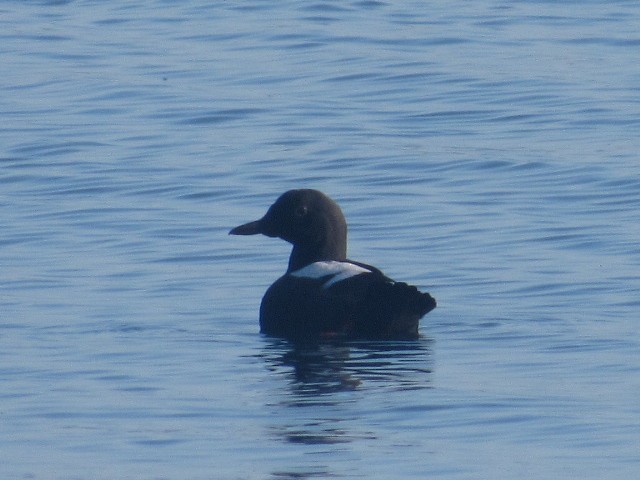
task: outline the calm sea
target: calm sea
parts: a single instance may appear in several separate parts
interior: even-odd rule
[[[2,1],[0,13],[0,472],[2,479],[230,479],[622,479],[638,478],[640,463],[640,3],[631,1],[278,1],[41,1]],[[265,290],[285,269],[290,247],[275,239],[227,236],[230,227],[258,218],[281,192],[300,187],[320,188],[340,202],[350,223],[350,257],[379,266],[391,277],[413,283],[437,297],[439,307],[424,319],[419,341],[404,343],[358,343],[302,349],[258,334],[258,305]]]

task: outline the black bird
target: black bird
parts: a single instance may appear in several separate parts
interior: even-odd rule
[[[363,339],[414,339],[418,337],[419,320],[437,306],[434,298],[405,283],[393,281],[373,266],[346,259],[347,225],[340,207],[331,199],[320,191],[307,189],[289,191],[280,196],[261,219],[238,226],[228,233],[235,235],[263,234],[270,237],[279,237],[291,243],[293,247],[286,273],[269,288],[263,297],[260,309],[260,326],[263,333],[295,340],[330,338]]]

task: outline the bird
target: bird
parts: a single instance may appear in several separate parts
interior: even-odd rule
[[[321,191],[312,189],[295,189],[283,193],[260,219],[237,226],[230,231],[230,235],[262,235],[281,238],[293,245],[286,272],[268,288],[261,302],[259,320],[261,334],[293,340],[346,339],[361,340],[413,340],[419,338],[419,320],[436,307],[436,301],[430,294],[419,291],[417,287],[392,280],[376,267],[347,258],[347,222],[338,204]]]

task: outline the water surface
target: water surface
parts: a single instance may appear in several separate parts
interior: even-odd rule
[[[403,2],[169,2],[130,6],[127,2],[4,2],[0,8],[0,89],[0,246],[0,471],[4,478],[62,479],[525,478],[633,479],[640,468],[639,352],[640,226],[640,68],[638,64],[640,9],[634,2]],[[281,192],[296,187],[320,188],[341,203],[350,225],[350,257],[376,265],[391,277],[413,283],[437,297],[439,307],[424,319],[419,341],[298,347],[258,334],[258,306],[265,289],[285,270],[289,246],[273,239],[228,237],[229,228],[259,217]]]

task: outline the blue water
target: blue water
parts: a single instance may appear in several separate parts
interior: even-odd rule
[[[287,1],[82,2],[3,1],[0,12],[0,477],[10,479],[287,479],[315,478],[420,479],[630,479],[640,472],[640,160],[640,5],[636,2],[479,2]],[[320,188],[341,203],[350,225],[350,257],[378,266],[393,278],[413,283],[437,297],[439,307],[423,320],[420,341],[406,343],[326,345],[316,350],[299,348],[258,334],[258,305],[265,290],[285,269],[290,247],[276,239],[227,236],[230,227],[258,218],[281,192],[296,187]]]

